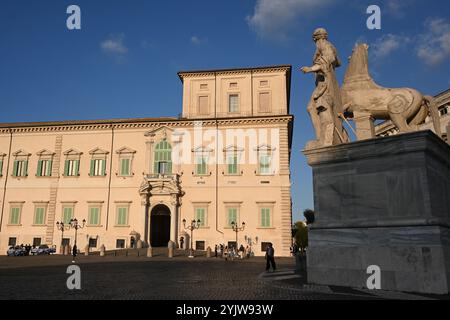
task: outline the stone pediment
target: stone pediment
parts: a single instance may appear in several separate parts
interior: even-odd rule
[[[50,151],[46,149],[43,149],[36,153],[37,156],[54,156],[55,154],[55,152]]]
[[[272,152],[276,150],[276,148],[271,146],[267,144],[262,144],[258,146],[253,150],[260,152]]]
[[[160,135],[164,138],[167,138],[167,136],[170,132],[171,135],[174,131],[173,129],[167,126],[163,125],[156,129],[149,131],[144,134],[147,137],[154,137]]]
[[[89,151],[89,154],[92,155],[105,155],[109,154],[109,152],[98,147],[95,148]]]
[[[25,157],[31,156],[31,154],[22,149],[19,150],[13,153],[13,156],[17,157],[20,156],[27,156]]]
[[[208,147],[200,146],[195,148],[194,149],[193,147],[192,152],[197,153],[209,153],[213,152],[213,149],[212,149]]]
[[[149,175],[145,177],[140,187],[139,191],[141,195],[146,195],[150,196],[155,195],[164,195],[182,197],[184,193],[181,188],[179,176],[174,174],[165,176],[159,175]]]
[[[83,153],[73,148],[72,148],[68,150],[63,153],[66,156],[80,155],[84,154]]]
[[[228,153],[239,152],[243,152],[244,150],[244,148],[241,148],[235,145],[230,145],[223,149],[223,152]]]
[[[116,150],[116,154],[135,154],[136,152],[137,151],[130,148],[123,146],[125,147],[119,148],[121,149]]]

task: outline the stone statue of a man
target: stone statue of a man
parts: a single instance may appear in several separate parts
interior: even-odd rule
[[[317,28],[312,36],[317,48],[313,58],[313,67],[301,67],[303,73],[316,73],[316,87],[307,108],[311,118],[316,134],[316,140],[308,143],[305,149],[310,149],[317,148],[339,144],[344,142],[348,142],[348,136],[342,125],[339,115],[342,111],[342,105],[339,85],[336,78],[335,72],[335,68],[340,67],[341,64],[338,57],[336,48],[328,40],[328,34],[326,30],[322,28]]]

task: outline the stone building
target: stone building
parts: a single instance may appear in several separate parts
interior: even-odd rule
[[[166,247],[170,239],[179,247],[188,248],[192,239],[193,247],[202,250],[217,244],[233,245],[251,245],[255,255],[262,255],[268,241],[273,243],[278,255],[288,255],[291,239],[290,153],[292,138],[293,117],[289,113],[291,66],[274,66],[270,67],[184,72],[178,73],[183,85],[182,117],[174,118],[157,118],[0,124],[0,254],[5,254],[9,246],[24,244],[37,245],[41,244],[56,245],[59,252],[61,244],[72,244],[76,241],[74,229],[59,230],[56,222],[63,222],[67,226],[75,217],[81,225],[85,219],[85,227],[78,230],[77,243],[78,249],[87,246],[97,251],[103,243],[107,249],[134,247],[138,244]],[[193,219],[200,220],[200,228],[193,232],[193,240],[184,226],[183,219],[189,224]],[[234,233],[232,222],[240,226],[245,222],[245,229]]]
[[[435,96],[436,101],[439,111],[441,126],[441,131],[443,135],[444,140],[450,143],[449,133],[450,129],[450,89],[449,89]],[[390,120],[381,123],[375,127],[376,135],[381,137],[393,135],[398,134],[398,130]],[[433,130],[433,123],[431,117],[427,117],[425,124],[421,125],[421,129],[426,130]]]

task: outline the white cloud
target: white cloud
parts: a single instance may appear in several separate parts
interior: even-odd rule
[[[376,40],[372,47],[372,53],[375,59],[385,58],[394,52],[404,47],[411,42],[411,38],[404,36],[400,36],[392,34],[388,34],[383,36]]]
[[[384,9],[386,9],[388,14],[396,18],[404,18],[406,15],[406,10],[412,6],[414,1],[416,0],[387,0]]]
[[[118,35],[113,35],[108,38],[100,43],[100,48],[101,46],[102,50],[108,53],[118,55],[124,55],[128,52],[128,48],[123,43],[124,36],[125,35],[122,34]]]
[[[206,42],[207,41],[206,39],[202,39],[199,37],[195,35],[193,35],[190,39],[191,44],[198,45],[200,45]]]
[[[312,9],[316,9],[335,2],[335,0],[257,0],[253,15],[247,17],[247,22],[252,29],[262,38],[270,38],[280,40],[285,40],[289,38],[288,33],[296,23],[299,17],[303,14],[311,13]]]
[[[450,57],[450,25],[445,19],[430,19],[425,22],[426,32],[419,36],[419,41],[417,49],[417,54],[428,66],[438,66],[448,58]]]

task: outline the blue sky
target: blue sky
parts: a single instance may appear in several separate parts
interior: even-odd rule
[[[346,67],[346,60],[356,42],[368,42],[371,46],[370,68],[374,79],[381,85],[391,87],[413,87],[427,94],[434,95],[450,88],[450,2],[440,0],[392,0],[380,1],[348,0],[167,0],[163,1],[77,0],[51,0],[41,1],[1,0],[0,5],[0,122],[175,116],[181,112],[182,87],[176,73],[181,70],[240,67],[286,64],[293,64],[291,111],[295,116],[295,129],[292,153],[292,170],[294,219],[300,219],[302,209],[313,207],[311,172],[301,151],[307,141],[313,138],[313,130],[306,112],[306,105],[314,86],[312,75],[302,75],[297,69],[301,66],[310,64],[314,49],[311,34],[316,27],[323,26],[329,30],[331,40],[336,46],[345,65],[337,73],[341,80]],[[66,27],[66,8],[72,4],[80,5],[82,15],[82,30],[70,32]],[[366,8],[371,4],[378,4],[382,10],[382,29],[373,31],[366,29]]]

